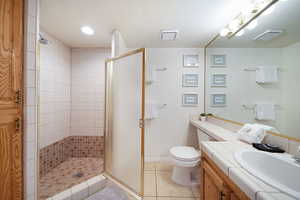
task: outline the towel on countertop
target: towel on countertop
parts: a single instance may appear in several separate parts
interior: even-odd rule
[[[275,105],[271,103],[258,103],[257,105],[256,103],[255,111],[256,115],[255,119],[260,120],[276,120]]]
[[[265,136],[265,129],[258,125],[250,124],[245,124],[238,132],[239,136],[239,140],[246,142],[250,144],[255,143],[261,143]]]
[[[253,125],[259,126],[265,130],[266,131],[279,132],[276,128],[271,126],[262,124],[254,123]]]
[[[256,71],[256,82],[259,83],[273,83],[278,82],[278,67],[269,66],[265,66],[263,67],[258,67]]]

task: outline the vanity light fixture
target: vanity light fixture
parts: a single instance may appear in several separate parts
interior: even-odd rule
[[[274,4],[280,0],[261,0],[259,1],[255,0],[251,0],[251,2],[245,6],[245,8],[241,11],[237,17],[232,20],[229,24],[220,31],[220,36],[225,37],[231,38],[235,35],[240,36],[244,34],[245,30],[243,30],[245,26],[246,28],[251,30],[257,26],[257,22],[256,18],[265,12],[266,14],[270,14],[275,8]]]
[[[87,26],[82,26],[81,28],[81,32],[87,35],[94,35],[94,31],[91,27]]]
[[[227,36],[229,33],[229,29],[228,28],[224,28],[220,31],[220,35],[223,37]]]

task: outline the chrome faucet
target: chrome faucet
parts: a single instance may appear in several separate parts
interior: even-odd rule
[[[300,145],[297,150],[297,155],[295,155],[291,158],[293,158],[297,164],[300,164]]]

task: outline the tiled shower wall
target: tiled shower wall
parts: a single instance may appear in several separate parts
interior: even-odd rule
[[[38,0],[25,0],[25,10],[24,17],[25,15],[24,34],[25,32],[24,41],[24,77],[25,75],[24,84],[24,91],[25,95],[24,102],[24,172],[24,200],[36,200],[37,198],[37,133],[37,78],[36,73],[38,69],[36,62],[36,45],[37,23],[37,18]]]
[[[71,93],[72,97],[71,108],[71,129],[70,134],[74,136],[96,136],[103,135],[104,123],[104,118],[105,84],[105,59],[110,56],[110,49],[100,48],[79,48],[75,49],[72,49],[72,86]]]
[[[40,46],[40,86],[39,90],[40,94],[39,129],[39,145],[40,149],[56,142],[62,140],[70,135],[70,121],[71,99],[71,49],[66,45],[41,29],[40,31],[43,37],[50,41],[48,45],[42,44]]]
[[[68,159],[76,157],[82,158],[82,157],[86,158],[90,157],[97,158],[103,158],[104,148],[104,137],[100,136],[69,136],[52,144],[45,147],[40,150],[39,158],[40,166],[39,172],[41,178],[47,173]]]

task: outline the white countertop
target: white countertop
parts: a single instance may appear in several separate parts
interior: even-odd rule
[[[248,149],[255,150],[252,146],[243,142],[239,141],[237,133],[235,133],[216,125],[209,122],[202,122],[198,120],[191,120],[191,124],[192,124],[206,133],[217,140],[219,142],[201,142],[201,148],[215,163],[235,184],[239,186],[242,191],[251,199],[256,200],[290,200],[294,199],[258,179],[250,174],[237,163],[234,158],[234,153],[241,150]]]

